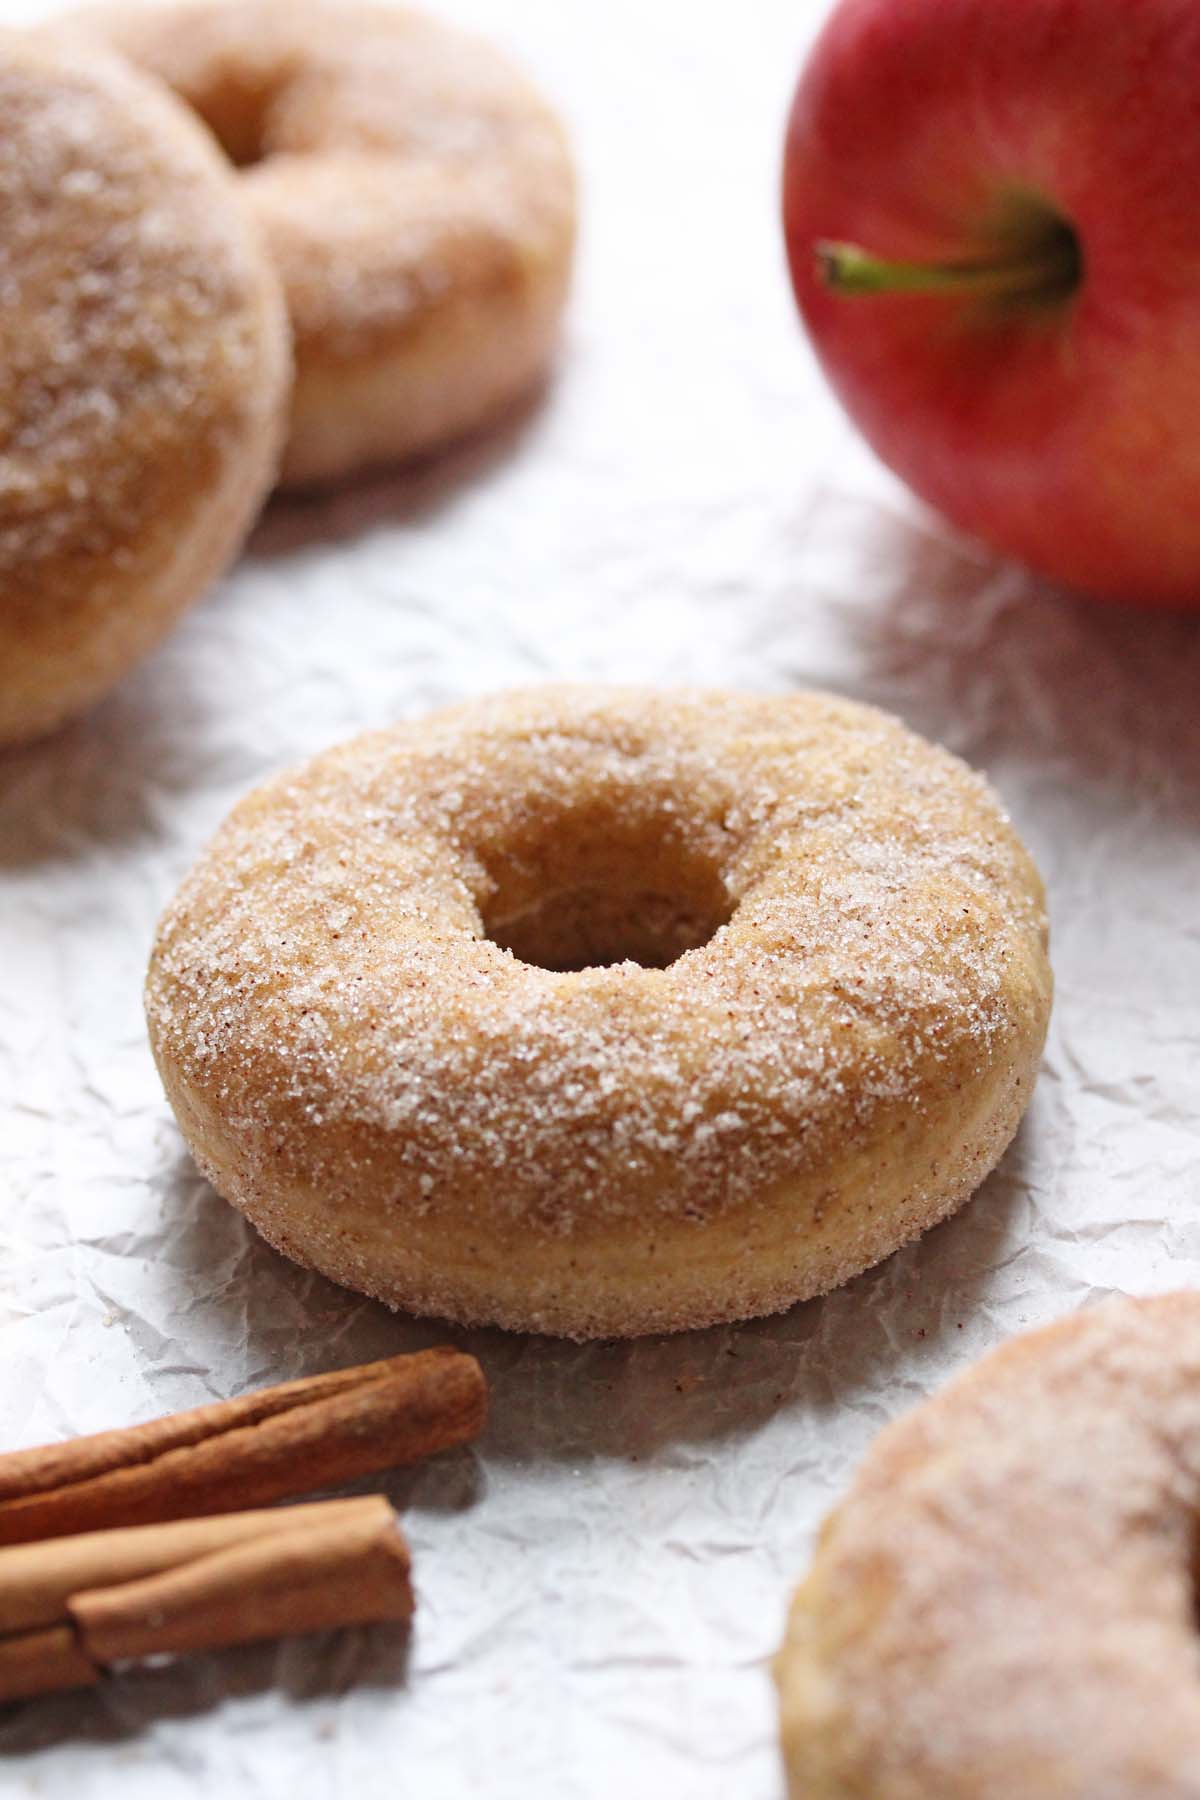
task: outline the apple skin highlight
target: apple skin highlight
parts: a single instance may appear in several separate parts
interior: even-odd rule
[[[915,492],[960,527],[1054,580],[1100,598],[1200,611],[1200,6],[1187,0],[842,0],[820,37],[795,91],[784,156],[784,224],[795,294],[822,365],[840,399],[877,453]],[[835,291],[824,245],[849,245],[887,263],[1007,269],[1036,260],[1053,234],[1074,244],[1078,262],[1070,281],[1045,288],[1010,280],[992,292],[955,282],[926,291]]]

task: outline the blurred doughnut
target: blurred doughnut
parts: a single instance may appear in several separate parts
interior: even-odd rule
[[[1200,1293],[1181,1293],[1150,1300],[1106,1304],[1010,1342],[879,1436],[847,1497],[825,1524],[810,1574],[796,1597],[777,1666],[786,1763],[793,1800],[918,1800],[1065,1800],[1194,1800],[1200,1792],[1200,1668],[1196,1592],[1200,1473]]]
[[[319,0],[184,0],[164,8],[122,5],[86,11],[78,18],[169,84],[203,117],[241,170],[241,188],[283,279],[295,337],[297,379],[283,479],[300,484],[342,477],[366,465],[424,454],[496,419],[535,384],[550,363],[567,288],[574,239],[574,177],[561,127],[533,87],[491,46],[413,11]]]
[[[275,476],[285,419],[290,365],[283,300],[222,158],[189,113],[164,90],[114,57],[55,34],[0,32],[0,696],[0,744],[36,737],[91,703],[153,646],[234,555]]]

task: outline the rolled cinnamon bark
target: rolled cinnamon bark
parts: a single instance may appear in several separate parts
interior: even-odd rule
[[[383,1496],[368,1497],[97,1533],[0,1551],[0,1701],[95,1683],[112,1661],[211,1648],[348,1625],[410,1618],[413,1608],[409,1555],[394,1512]]]
[[[364,1499],[351,1498],[150,1525],[99,1531],[0,1549],[0,1645],[12,1634],[66,1622],[72,1595],[103,1587],[118,1588],[216,1555],[251,1541],[312,1529],[316,1521],[326,1529],[342,1520],[360,1517]]]
[[[383,1497],[372,1497],[352,1516],[312,1520],[303,1530],[262,1535],[144,1580],[73,1596],[69,1609],[89,1656],[103,1663],[159,1653],[193,1651],[382,1620],[409,1619],[413,1609],[409,1557],[392,1510]]]
[[[12,1545],[70,1533],[241,1510],[408,1463],[476,1437],[486,1417],[486,1384],[476,1359],[447,1347],[309,1378],[133,1427],[0,1456],[0,1545]]]
[[[0,1639],[0,1703],[50,1692],[96,1685],[103,1672],[81,1651],[75,1629],[68,1624]]]

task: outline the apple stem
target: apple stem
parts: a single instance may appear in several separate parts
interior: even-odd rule
[[[1075,234],[1069,230],[1023,255],[993,262],[970,261],[929,264],[879,258],[851,243],[822,241],[815,246],[816,265],[824,283],[838,294],[856,296],[883,294],[963,294],[991,298],[1051,300],[1066,297],[1079,285],[1081,256]]]

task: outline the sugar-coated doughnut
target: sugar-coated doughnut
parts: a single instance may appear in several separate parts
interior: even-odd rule
[[[777,1667],[790,1794],[799,1800],[1196,1800],[1200,1793],[1200,1667],[1196,1591],[1200,1474],[1200,1293],[1180,1293],[1151,1300],[1112,1302],[1011,1341],[877,1438],[849,1495],[823,1528],[811,1573],[796,1598]]]
[[[149,649],[234,554],[274,477],[285,422],[290,355],[280,287],[243,213],[227,164],[189,113],[164,90],[108,54],[52,34],[1,32],[0,37],[0,744],[37,736],[94,701]]]
[[[167,1092],[201,1168],[277,1248],[349,1286],[416,1312],[584,1338],[681,1329],[776,1310],[844,1281],[957,1208],[998,1160],[1030,1096],[1051,1001],[1040,880],[984,781],[877,710],[814,694],[786,698],[554,686],[481,700],[355,740],[268,784],[238,806],[166,912],[153,951],[146,996],[151,1041]]]
[[[491,46],[414,11],[328,0],[182,0],[164,9],[122,4],[80,14],[81,21],[165,80],[200,113],[240,167],[244,193],[283,279],[295,336],[297,379],[284,479],[303,484],[342,476],[362,466],[426,453],[496,418],[543,375],[553,350],[572,257],[575,211],[573,169],[559,123],[530,84]]]

